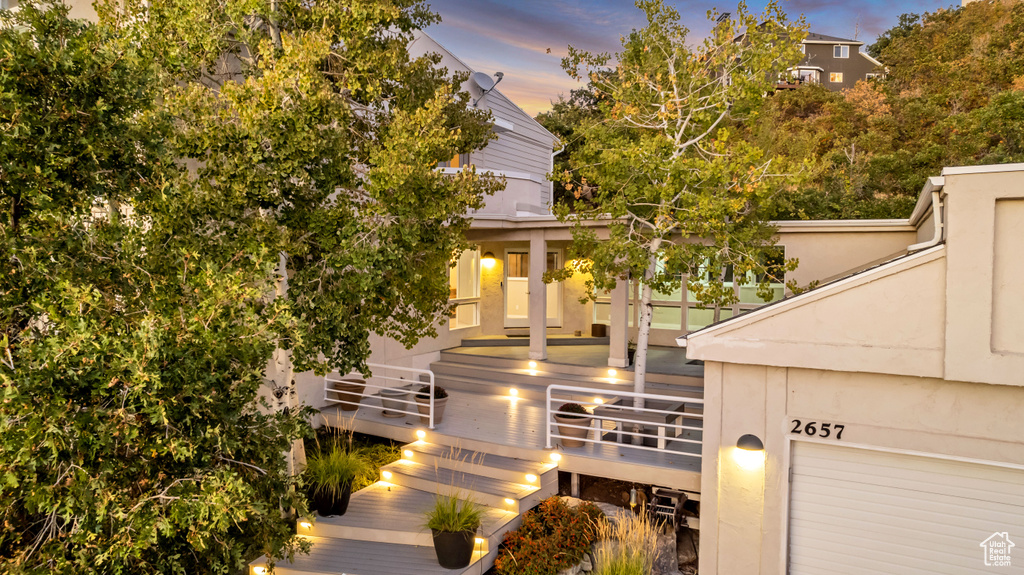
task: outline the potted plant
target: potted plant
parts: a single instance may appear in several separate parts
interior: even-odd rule
[[[351,495],[353,481],[356,477],[369,471],[371,466],[363,456],[350,450],[345,450],[338,441],[333,441],[327,450],[318,449],[309,455],[304,473],[309,490],[311,506],[320,516],[345,515]]]
[[[416,394],[415,399],[420,416],[421,423],[429,424],[430,402],[430,385],[425,385],[420,387]],[[442,422],[444,410],[448,398],[448,394],[444,388],[438,386],[434,386],[434,424],[438,424]]]
[[[338,404],[342,411],[353,411],[357,410],[361,401],[363,391],[365,387],[365,380],[356,378],[351,378],[338,381],[332,381],[332,388],[335,392],[332,398],[337,400],[347,402]]]
[[[577,403],[566,403],[561,405],[554,414],[555,420],[558,424],[559,435],[566,436],[561,438],[561,442],[564,447],[581,447],[586,443],[580,440],[586,438],[593,419],[588,411],[581,405]],[[584,427],[567,427],[571,425]]]
[[[461,498],[456,495],[447,496],[438,495],[432,508],[426,512],[426,527],[431,529],[435,552],[440,566],[449,569],[459,569],[467,567],[471,561],[475,543],[476,532],[482,522],[483,510],[479,505],[469,499]]]
[[[379,392],[383,409],[382,415],[385,417],[404,417],[411,404],[403,403],[408,400],[410,390],[401,386],[400,388],[382,388]]]

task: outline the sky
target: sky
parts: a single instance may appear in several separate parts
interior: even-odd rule
[[[492,74],[500,70],[505,75],[498,89],[532,115],[550,108],[550,102],[579,86],[561,70],[560,62],[568,45],[590,51],[615,53],[621,45],[619,37],[644,24],[643,16],[631,0],[427,0],[433,10],[441,15],[442,22],[426,29],[430,35],[476,71]],[[949,0],[781,0],[782,8],[792,20],[804,14],[812,32],[873,43],[879,34],[897,24],[899,14],[931,12],[950,5]],[[706,15],[711,8],[717,7],[722,11],[735,10],[736,0],[665,0],[678,10],[694,41],[701,39],[711,28]],[[748,0],[749,8],[759,11],[764,6],[755,0]]]

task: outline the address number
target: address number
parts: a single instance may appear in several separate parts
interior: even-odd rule
[[[792,420],[793,427],[790,433],[801,434],[824,438],[832,437],[837,440],[840,440],[845,426],[841,424],[837,424],[825,422],[804,422],[797,419]]]

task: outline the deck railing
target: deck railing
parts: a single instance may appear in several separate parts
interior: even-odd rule
[[[676,396],[585,388],[554,384],[547,387],[546,396],[546,448],[552,448],[554,439],[572,439],[591,444],[614,445],[623,448],[661,452],[670,451],[677,454],[700,458],[701,440],[697,434],[702,432],[704,399]],[[560,392],[559,396],[592,397],[593,401],[571,400],[586,407],[592,420],[586,425],[555,421],[554,416],[559,413],[560,404],[566,400],[553,398],[553,392]],[[583,438],[562,434],[563,429],[587,430]],[[637,398],[644,398],[645,408],[636,408],[632,405]],[[610,392],[617,396],[613,401],[597,400],[598,395],[607,397]],[[681,450],[688,445],[698,445],[696,453]],[[686,411],[700,405],[700,411]],[[686,420],[697,420],[696,425]]]
[[[435,399],[434,400],[435,380],[434,373],[429,370],[371,363],[366,363],[372,374],[368,377],[358,372],[352,372],[345,376],[340,377],[324,376],[324,398],[327,403],[352,405],[418,417],[423,416],[418,410],[418,403],[414,398],[421,386],[429,386],[429,411],[426,415],[429,429],[434,429]],[[366,383],[361,392],[341,391],[333,388],[332,383],[345,381],[352,378],[364,379]],[[409,393],[402,399],[398,397],[383,398],[380,391],[387,389],[407,389]],[[392,403],[408,405],[411,409],[396,409],[392,407],[384,408],[383,400]],[[361,400],[378,396],[381,400],[380,405]],[[358,401],[340,399],[343,395],[360,397]]]

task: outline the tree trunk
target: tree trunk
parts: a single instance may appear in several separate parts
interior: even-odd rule
[[[661,238],[656,238],[651,242],[649,262],[641,285],[640,312],[635,356],[634,379],[634,393],[645,393],[646,388],[645,381],[647,356],[653,311],[652,300],[652,289],[648,280],[656,275],[658,260],[657,252],[660,247]],[[634,398],[634,406],[638,408],[644,408],[644,398]]]
[[[299,403],[294,377],[294,369],[290,351],[279,347],[274,351],[267,375],[272,383],[275,400],[274,406],[277,411],[289,412],[299,408]],[[287,464],[288,470],[291,475],[297,475],[304,470],[306,463],[304,445],[301,439],[295,439],[290,450],[284,454]],[[279,277],[276,288],[277,297],[283,297],[286,293],[288,288],[287,279],[287,257],[281,253],[279,264]]]

